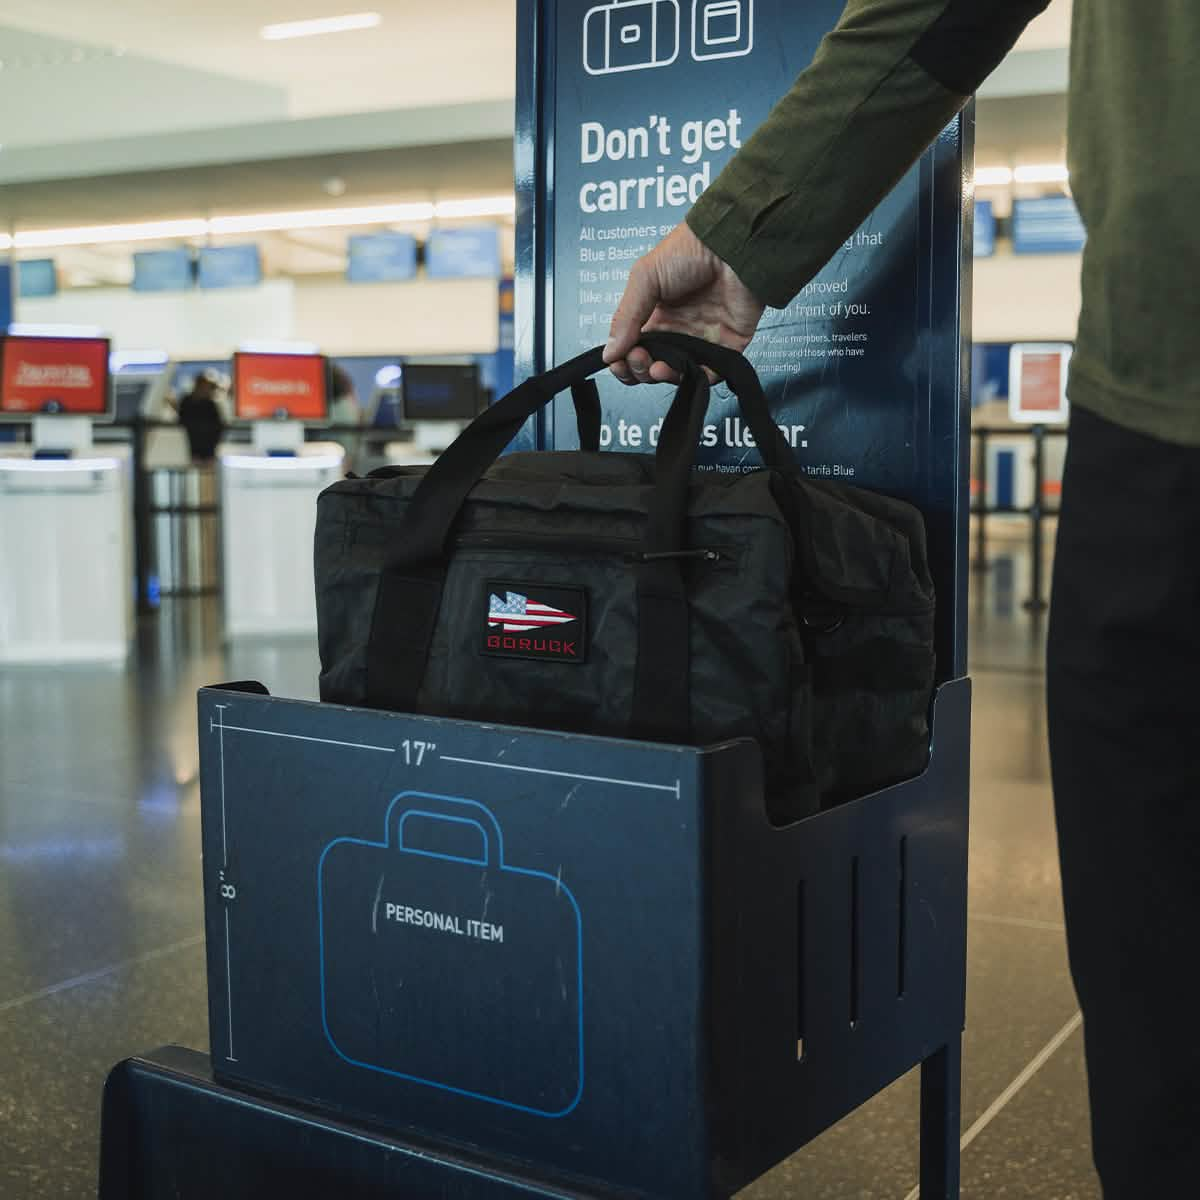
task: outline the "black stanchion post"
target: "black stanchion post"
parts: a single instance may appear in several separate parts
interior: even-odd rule
[[[988,509],[988,437],[989,431],[985,426],[976,430],[978,462],[976,473],[976,481],[978,485],[978,501],[972,506],[976,516],[976,553],[970,569],[979,572],[985,572],[991,568],[987,556],[986,518]]]
[[[920,1197],[924,1200],[957,1200],[960,1185],[961,1041],[956,1041],[937,1052],[922,1064],[921,1082]]]
[[[150,553],[151,523],[149,479],[145,461],[145,447],[146,435],[145,420],[140,414],[131,421],[133,485],[134,554],[136,586],[136,609],[140,616],[156,611],[150,596]]]
[[[1029,611],[1035,614],[1043,612],[1048,606],[1043,596],[1043,528],[1044,452],[1045,426],[1035,425],[1031,430],[1034,446],[1034,481],[1034,495],[1031,510],[1031,552],[1032,560],[1031,593],[1024,606]]]

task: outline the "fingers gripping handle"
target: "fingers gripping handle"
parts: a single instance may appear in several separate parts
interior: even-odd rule
[[[760,381],[751,363],[737,351],[684,334],[668,332],[642,333],[639,344],[655,358],[682,372],[687,363],[708,368],[724,380],[738,401],[739,409],[754,437],[765,465],[781,471],[795,470],[795,460],[790,445],[772,418]]]

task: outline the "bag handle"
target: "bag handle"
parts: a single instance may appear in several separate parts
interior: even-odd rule
[[[687,742],[689,650],[686,589],[681,564],[665,556],[684,548],[690,474],[708,406],[709,388],[700,366],[708,366],[726,379],[767,464],[790,473],[795,466],[788,443],[770,417],[766,399],[752,366],[738,353],[682,334],[647,334],[639,344],[680,372],[683,379],[664,421],[657,453],[657,480],[638,572],[638,651],[631,735]],[[461,507],[471,490],[528,418],[571,386],[582,431],[598,394],[590,377],[604,369],[601,346],[530,379],[479,416],[432,465],[411,499],[394,549],[382,568],[367,648],[366,699],[370,706],[415,712],[439,609],[447,565],[446,549]],[[597,441],[600,414],[595,406]]]
[[[581,450],[587,452],[599,452],[602,414],[598,388],[592,378],[572,385],[571,390],[576,416],[578,434]]]
[[[503,836],[495,817],[486,807],[474,801],[420,792],[404,792],[394,798],[385,820],[385,843],[391,844],[390,830],[395,829],[395,850],[439,857],[431,852],[410,847],[405,844],[405,826],[410,818],[421,818],[446,824],[468,826],[477,829],[482,839],[483,855],[481,859],[464,861],[478,862],[484,866],[504,866]]]
[[[580,421],[581,445],[594,427],[597,446],[599,437],[598,394],[590,377],[604,370],[603,347],[597,347],[527,381],[482,413],[432,464],[410,501],[403,525],[404,535],[398,538],[389,564],[396,565],[436,561],[443,556],[451,530],[466,497],[531,416],[551,403],[559,393],[571,387]],[[686,376],[698,366],[707,366],[727,381],[766,465],[785,472],[796,469],[790,445],[772,420],[762,387],[751,364],[740,353],[681,333],[643,334],[638,344]],[[677,452],[687,452],[689,464],[694,456],[694,444]],[[659,451],[667,439],[665,425]]]

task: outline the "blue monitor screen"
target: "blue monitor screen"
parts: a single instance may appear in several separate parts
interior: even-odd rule
[[[417,240],[410,235],[399,233],[383,233],[370,235],[353,235],[348,240],[347,281],[357,283],[411,280],[417,271]]]
[[[501,275],[500,232],[494,225],[468,228],[435,230],[430,236],[425,251],[427,273],[430,278],[497,277]]]
[[[974,213],[974,258],[985,258],[994,256],[996,248],[996,221],[992,201],[976,201]]]
[[[1051,196],[1033,199],[1019,199],[1014,201],[1012,221],[1013,251],[1019,254],[1042,253],[1076,253],[1082,250],[1086,237],[1083,225],[1073,199],[1068,196]]]
[[[205,289],[254,286],[262,281],[261,257],[257,244],[250,243],[240,245],[202,248],[199,255],[198,281],[200,288]]]
[[[134,252],[133,291],[143,292],[181,291],[190,289],[195,281],[191,251],[185,248],[163,250]]]
[[[411,363],[404,366],[402,386],[404,418],[408,421],[447,420],[471,420],[479,413],[481,398],[479,364],[421,364]]]
[[[18,279],[19,297],[24,298],[48,297],[56,295],[58,290],[56,266],[53,259],[22,260],[18,264]]]

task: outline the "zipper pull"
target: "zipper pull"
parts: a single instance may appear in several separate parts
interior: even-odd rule
[[[696,559],[709,562],[719,561],[721,556],[719,552],[711,549],[690,549],[677,551],[659,552],[642,552],[634,556],[638,561],[645,562],[680,559]]]

